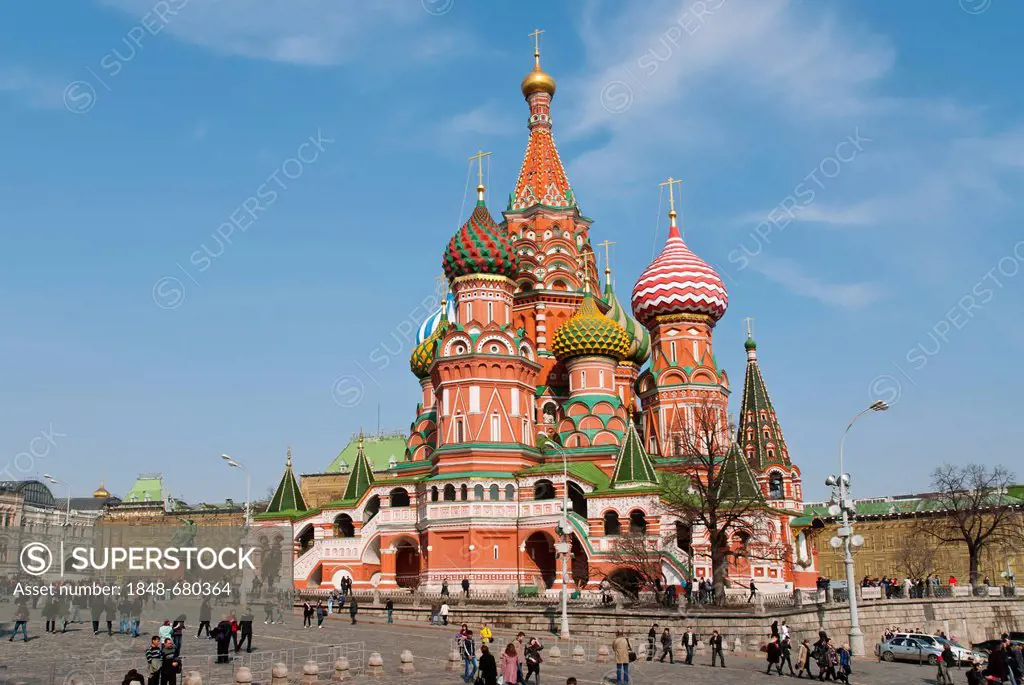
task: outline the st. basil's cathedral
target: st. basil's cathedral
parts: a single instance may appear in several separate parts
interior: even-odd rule
[[[438,587],[467,578],[475,590],[505,591],[510,587],[533,587],[542,592],[562,589],[558,549],[570,548],[569,584],[578,589],[597,589],[603,580],[630,574],[615,547],[623,535],[642,536],[658,551],[664,583],[711,578],[710,545],[701,524],[682,520],[663,505],[661,484],[667,474],[688,472],[684,445],[692,445],[697,414],[713,413],[732,486],[762,501],[768,524],[729,533],[736,545],[781,547],[785,553],[769,558],[735,556],[727,570],[730,585],[744,587],[753,579],[764,593],[814,586],[818,571],[804,533],[790,526],[803,509],[800,469],[792,462],[762,376],[753,338],[746,339],[747,366],[737,426],[728,420],[729,378],[714,356],[713,331],[729,304],[722,278],[683,242],[672,202],[667,243],[632,287],[631,314],[616,300],[607,263],[602,291],[590,233],[591,220],[582,213],[555,146],[551,110],[556,81],[541,69],[538,49],[534,67],[520,84],[529,109],[529,135],[522,167],[499,224],[486,206],[482,175],[475,208],[443,249],[442,265],[451,293],[421,327],[409,364],[422,389],[402,461],[375,473],[360,443],[341,497],[316,508],[307,507],[289,461],[267,512],[257,516],[257,538],[293,544],[295,587],[333,589],[347,576],[356,588]]]

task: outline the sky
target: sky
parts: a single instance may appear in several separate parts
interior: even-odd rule
[[[633,283],[667,238],[667,197],[658,184],[670,176],[682,179],[680,218],[689,247],[718,269],[729,290],[730,308],[715,330],[716,358],[730,375],[736,411],[744,372],[744,319],[751,316],[764,376],[809,500],[826,497],[823,478],[837,470],[840,439],[849,420],[876,399],[890,402],[889,412],[865,416],[850,433],[844,450],[855,496],[868,497],[925,490],[933,467],[943,462],[1021,465],[1016,428],[1021,406],[1024,272],[1024,93],[1019,85],[1024,4],[989,0],[860,1],[750,0],[471,3],[467,0],[404,0],[388,3],[323,0],[39,0],[0,6],[0,367],[0,478],[55,477],[83,496],[101,483],[122,495],[140,472],[161,472],[172,493],[191,502],[244,498],[246,479],[218,458],[226,452],[249,466],[254,496],[278,482],[289,444],[298,472],[321,472],[357,430],[407,430],[420,392],[408,365],[411,335],[435,297],[442,250],[469,210],[469,154],[486,149],[490,209],[503,210],[522,161],[528,111],[518,84],[532,65],[532,30],[540,28],[543,67],[558,81],[552,111],[556,141],[594,243],[611,240],[616,293],[626,303]]]

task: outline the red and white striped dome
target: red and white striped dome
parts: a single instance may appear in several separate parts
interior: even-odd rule
[[[674,314],[702,314],[710,316],[716,323],[724,314],[728,305],[728,295],[722,280],[715,270],[691,251],[686,245],[673,221],[666,244],[659,256],[647,267],[634,286],[631,299],[634,316],[646,326],[658,316]]]

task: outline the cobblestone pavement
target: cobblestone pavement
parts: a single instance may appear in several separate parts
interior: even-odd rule
[[[401,622],[392,625],[367,620],[351,626],[347,615],[333,615],[319,628],[301,628],[301,615],[292,615],[284,625],[265,625],[261,620],[256,623],[252,666],[256,682],[270,682],[265,674],[271,661],[292,661],[291,673],[296,679],[311,648],[320,649],[328,658],[321,667],[321,680],[328,681],[334,656],[327,646],[346,644],[355,670],[373,650],[382,654],[387,683],[457,682],[462,673],[445,672],[457,627],[428,626]],[[124,636],[93,635],[90,623],[73,624],[66,634],[48,635],[41,632],[43,621],[32,619],[29,642],[0,640],[0,685],[68,685],[72,673],[79,676],[86,685],[118,685],[129,667],[146,672],[142,655],[160,622],[144,621],[142,636],[134,640]],[[694,666],[646,661],[643,657],[631,666],[631,681],[636,685],[677,685],[682,682],[702,685],[764,683],[784,680],[776,676],[765,676],[763,656],[727,654],[728,668],[710,668],[708,654],[697,654]],[[561,685],[570,674],[583,685],[614,681],[615,665],[594,662],[599,641],[584,637],[570,643],[560,642],[552,636],[540,636],[548,654],[556,643],[564,655],[557,665],[550,657],[542,665],[544,685]],[[857,660],[852,682],[865,685],[934,683],[933,668],[908,664],[884,664],[871,659]],[[196,668],[204,675],[204,685],[233,684],[234,666],[212,664],[215,646],[211,640],[196,638],[193,624],[185,636],[183,652],[186,671]],[[398,675],[399,654],[409,648],[415,657],[416,676]],[[586,664],[573,663],[568,655],[577,642],[586,650]],[[496,631],[494,644],[496,653],[515,635],[510,630]],[[367,675],[356,676],[358,682],[372,681]],[[641,636],[631,638],[634,646],[640,646]],[[962,674],[954,674],[954,682],[964,682]]]

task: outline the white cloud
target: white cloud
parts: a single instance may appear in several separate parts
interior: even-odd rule
[[[42,109],[59,109],[64,107],[63,100],[63,91],[67,84],[59,82],[48,77],[40,75],[21,67],[0,67],[0,93],[8,92],[29,106]]]
[[[784,258],[771,258],[763,255],[751,261],[751,268],[798,296],[810,297],[823,303],[849,309],[860,309],[879,300],[883,293],[879,285],[869,282],[847,283],[832,283],[826,282],[813,275],[806,273],[800,265],[793,260]]]
[[[416,63],[408,57],[413,54],[425,58],[439,52],[438,45],[450,44],[448,39],[451,23],[447,18],[429,15],[421,3],[318,0],[292,0],[285,2],[269,0],[179,0],[171,6],[181,6],[174,14],[166,13],[166,31],[177,38],[223,54],[309,66],[323,66],[349,62],[358,57],[395,64],[403,62]],[[121,11],[139,21],[153,11],[155,0],[101,0],[104,5]],[[431,31],[422,31],[422,24],[432,21]]]

